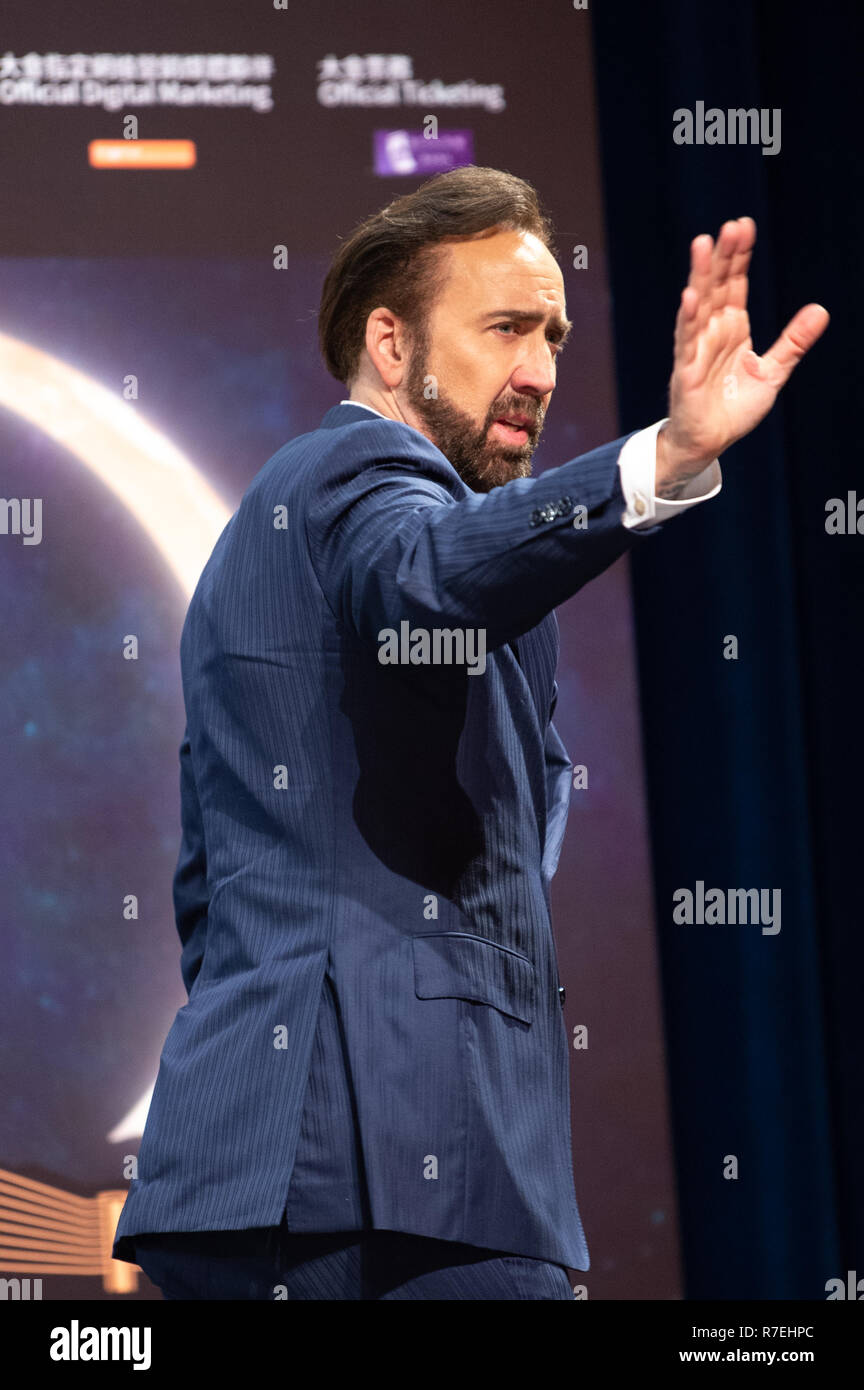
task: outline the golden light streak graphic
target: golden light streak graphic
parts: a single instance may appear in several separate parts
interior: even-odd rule
[[[138,1285],[138,1265],[113,1260],[111,1254],[114,1233],[127,1193],[122,1189],[101,1191],[89,1200],[0,1168],[0,1271],[28,1279],[35,1275],[101,1276],[105,1291],[115,1293],[135,1292]]]
[[[142,416],[139,409],[67,363],[31,345],[0,332],[0,403],[67,448],[121,500],[145,531],[178,582],[187,602],[231,511],[184,454]],[[110,1250],[126,1191],[103,1192],[92,1199],[81,1199],[0,1169],[0,1269],[39,1273],[102,1274],[105,1289],[125,1293],[137,1287],[137,1266],[111,1260]],[[153,1085],[107,1136],[109,1143],[141,1137],[153,1090]],[[29,1235],[39,1228],[47,1234],[6,1247],[5,1237],[24,1234],[9,1217],[18,1211]],[[50,1238],[52,1228],[66,1239]]]

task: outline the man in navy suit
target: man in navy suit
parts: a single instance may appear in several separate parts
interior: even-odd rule
[[[286,443],[257,474],[215,546],[190,604],[180,646],[187,727],[180,751],[183,836],[174,889],[187,998],[166,1039],[134,1180],[117,1229],[114,1257],[138,1261],[169,1298],[412,1299],[563,1299],[571,1296],[566,1270],[590,1267],[570,1163],[567,1042],[548,900],[569,808],[571,765],[554,725],[558,605],[674,514],[720,491],[719,454],[762,419],[795,364],[828,323],[819,305],[801,310],[765,357],[752,353],[745,300],[755,225],[745,217],[691,243],[691,274],[678,311],[668,419],[531,478],[531,460],[556,381],[556,359],[570,330],[551,228],[528,184],[500,171],[468,167],[439,176],[365,221],[341,247],[324,283],[318,329],[327,369],[351,391],[312,432]]]

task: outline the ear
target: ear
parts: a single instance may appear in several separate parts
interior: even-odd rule
[[[402,320],[384,306],[375,309],[368,315],[366,327],[365,346],[371,362],[387,388],[397,388],[402,382],[407,370],[409,353],[409,338]]]

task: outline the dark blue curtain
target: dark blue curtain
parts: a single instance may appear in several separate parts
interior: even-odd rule
[[[864,775],[864,536],[826,533],[826,501],[864,490],[859,408],[862,324],[862,31],[856,4],[618,3],[592,4],[622,432],[665,415],[673,327],[692,237],[744,213],[756,218],[758,238],[751,267],[750,311],[755,350],[764,352],[800,305],[817,300],[833,314],[827,333],[793,374],[769,418],[721,459],[725,485],[719,497],[675,520],[631,556],[675,1146],[687,1298],[826,1299],[825,1281],[864,1270],[864,1135],[861,1076],[864,1029],[864,916],[860,908]],[[758,925],[675,925],[672,893],[700,881],[709,887],[781,889],[781,931],[767,936]],[[674,144],[673,111],[706,107],[781,110],[781,151],[763,155],[759,147]],[[723,659],[724,637],[738,638],[738,660]],[[738,1160],[738,1179],[723,1178],[728,1155]]]

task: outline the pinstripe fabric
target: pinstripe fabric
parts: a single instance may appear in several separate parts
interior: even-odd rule
[[[190,603],[180,646],[187,728],[180,750],[183,836],[173,888],[187,997],[166,1038],[134,1179],[118,1225],[114,1256],[134,1259],[133,1234],[278,1226],[284,1210],[302,1225],[306,1193],[315,1192],[318,1230],[367,1226],[461,1242],[583,1269],[590,1267],[571,1172],[567,1047],[548,902],[569,803],[569,759],[550,721],[556,695],[557,625],[553,609],[650,531],[626,530],[617,462],[623,438],[534,478],[475,495],[425,435],[351,404],[329,410],[318,429],[287,444],[261,469],[220,537]],[[481,676],[457,666],[381,665],[377,634],[405,620],[414,628],[485,628],[488,664]],[[339,1035],[318,1020],[327,980]],[[574,529],[566,507],[576,501],[588,509],[588,529]],[[302,1130],[304,1136],[293,1199],[289,1189]]]
[[[284,1231],[189,1233],[144,1236],[139,1253],[146,1274],[168,1300],[411,1301],[471,1300],[499,1301],[572,1301],[573,1295],[565,1269],[556,1264],[439,1240],[386,1231],[286,1237]]]
[[[371,1225],[362,1151],[358,1139],[351,1071],[332,981],[326,977],[314,1042],[298,1147],[292,1171],[283,1224],[290,1233],[308,1233],[358,1231]]]

